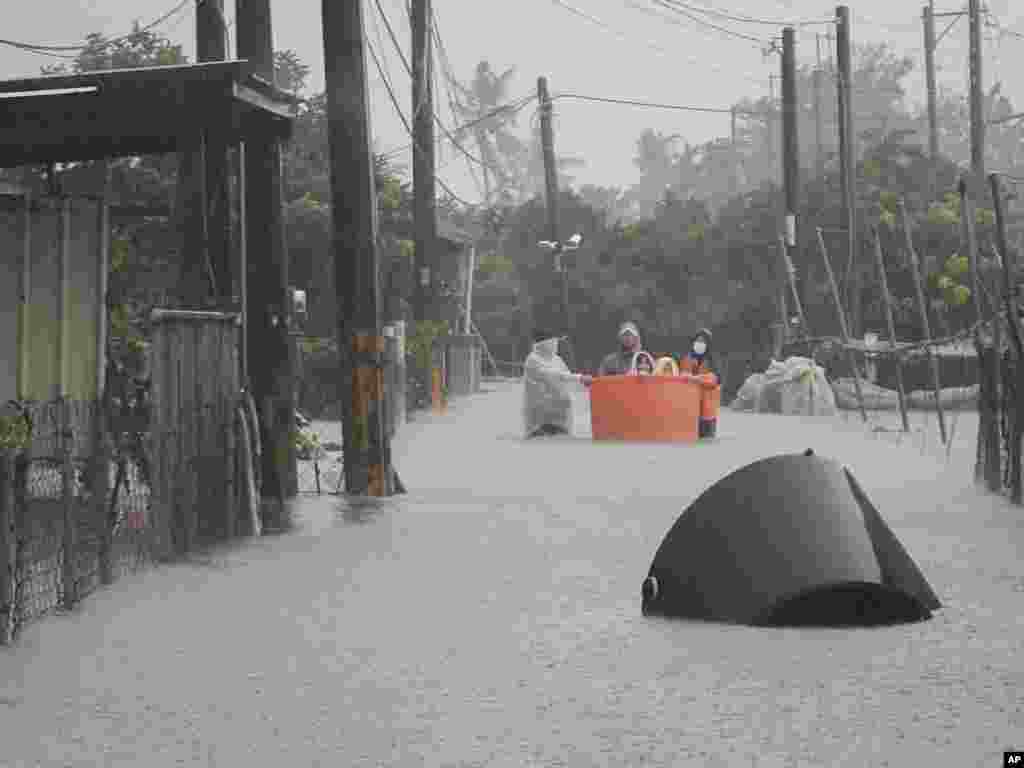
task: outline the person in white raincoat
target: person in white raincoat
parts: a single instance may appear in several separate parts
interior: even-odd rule
[[[570,387],[575,384],[589,385],[593,379],[587,374],[573,374],[558,353],[558,344],[561,337],[547,332],[535,332],[533,349],[527,358],[524,367],[523,384],[524,388],[523,405],[524,432],[527,437],[572,433],[573,427]]]

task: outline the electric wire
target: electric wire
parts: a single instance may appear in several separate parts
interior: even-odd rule
[[[383,80],[392,104],[407,132],[414,142],[414,146],[416,146],[414,133],[412,127],[403,112],[390,82],[386,77],[380,60],[372,45],[367,39],[366,46],[372,57],[379,73]],[[435,181],[449,197],[469,208],[473,208],[477,206],[465,200],[459,196],[435,173]]]
[[[550,0],[556,5],[604,29],[617,37],[621,40],[629,43],[642,42],[647,47],[664,56],[679,56],[690,63],[724,74],[737,75],[750,82],[763,87],[763,81],[747,73],[738,73],[734,70],[719,66],[697,58],[679,54],[650,41],[637,41],[633,38],[620,32],[611,25],[592,15],[573,6],[562,0]]]
[[[376,7],[387,30],[394,46],[404,67],[411,78],[413,75],[412,68],[402,49],[394,30],[379,0],[375,0]],[[439,116],[433,111],[432,116],[435,122],[441,129],[451,143],[469,159],[487,168],[486,162],[468,152],[442,122]]]
[[[778,19],[774,20],[755,17],[718,10],[709,6],[697,6],[682,0],[670,0],[672,4],[680,6],[692,11],[734,22],[778,27],[793,26],[831,25],[836,23],[836,19],[794,20]]]
[[[87,44],[83,45],[49,45],[26,43],[0,38],[0,44],[18,49],[35,52],[77,52],[101,50],[107,47],[129,40],[142,32],[150,31],[185,9],[193,0],[182,0],[179,4],[152,22],[131,32],[102,42],[96,45]]]
[[[724,27],[703,19],[686,9],[685,7],[670,0],[651,0],[656,4],[669,10],[684,16],[698,24],[735,38],[753,42],[759,46],[763,45],[763,40],[759,38]]]

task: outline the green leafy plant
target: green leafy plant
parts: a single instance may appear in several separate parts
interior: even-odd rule
[[[929,287],[935,292],[941,294],[942,300],[947,307],[956,307],[963,306],[969,302],[971,297],[971,290],[966,286],[962,284],[961,280],[969,272],[969,264],[967,258],[954,253],[944,262],[942,270],[931,274],[928,279]]]
[[[315,432],[295,428],[292,433],[293,437],[293,444],[299,457],[304,460],[314,460],[322,457],[322,448],[319,437]]]
[[[0,450],[21,450],[27,446],[30,436],[28,425],[24,417],[18,414],[0,415]]]
[[[508,256],[494,252],[490,252],[481,256],[478,265],[478,270],[486,275],[507,274],[513,272],[515,268],[514,262]]]
[[[447,321],[421,321],[414,326],[413,332],[407,339],[407,355],[413,358],[418,367],[425,370],[431,368],[434,341],[449,332],[449,326]]]

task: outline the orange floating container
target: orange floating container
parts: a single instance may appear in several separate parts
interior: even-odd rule
[[[698,378],[687,376],[653,376],[621,375],[594,378],[590,388],[592,431],[594,440],[652,441],[665,442],[695,442],[698,438],[698,427],[702,412],[702,400],[705,387]]]

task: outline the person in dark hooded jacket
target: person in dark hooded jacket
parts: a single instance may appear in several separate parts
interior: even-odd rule
[[[680,362],[680,372],[696,375],[712,372],[711,353],[712,334],[709,329],[703,328],[691,340],[690,349]]]

